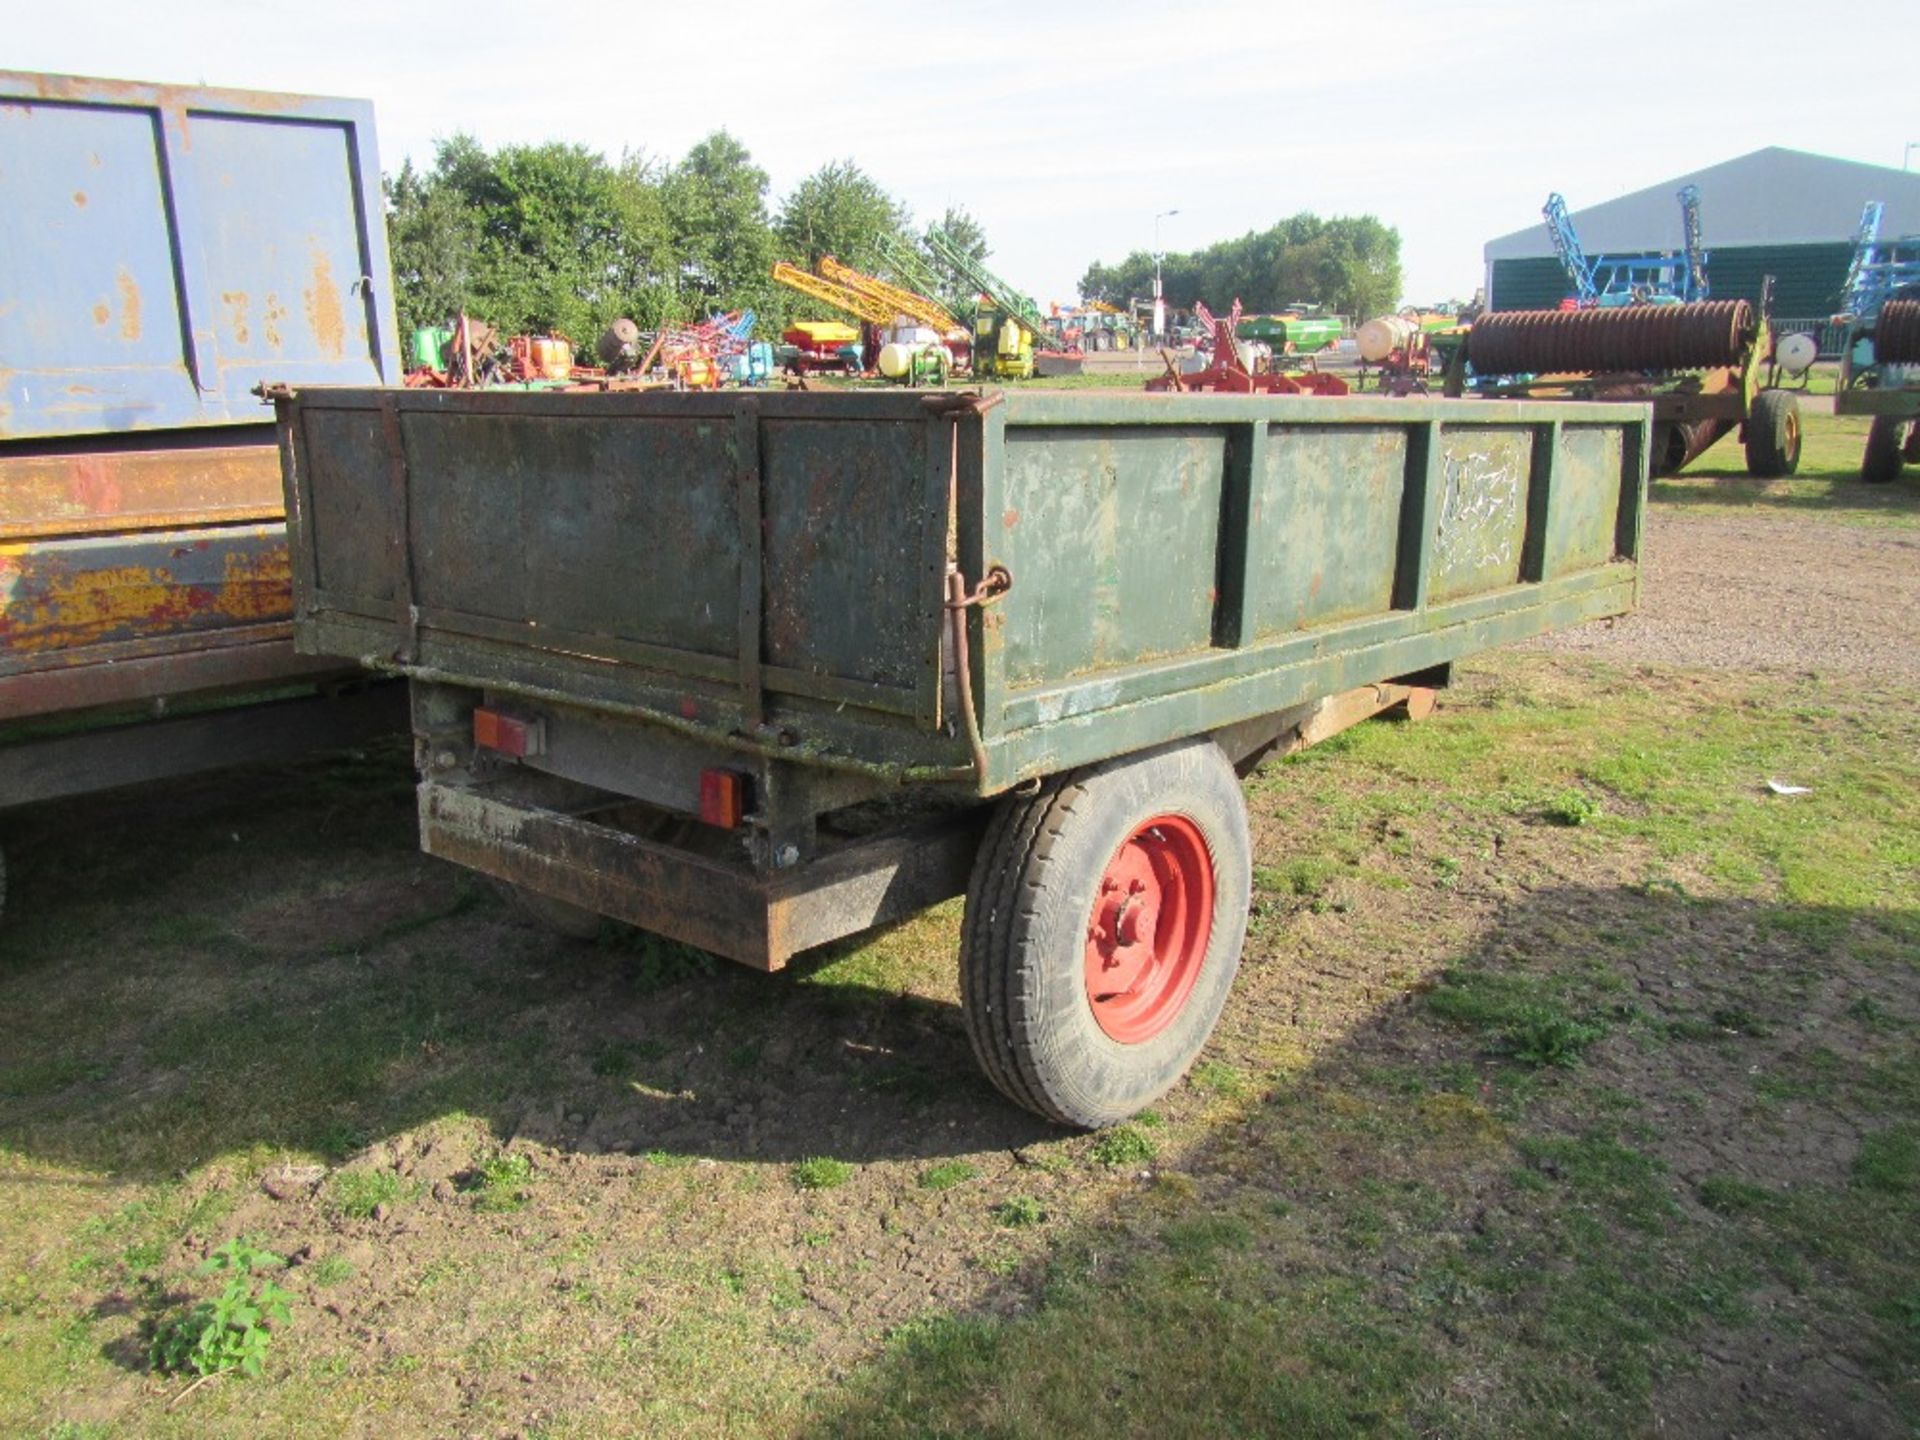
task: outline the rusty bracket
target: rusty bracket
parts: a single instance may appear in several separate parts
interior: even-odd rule
[[[984,393],[975,390],[923,396],[921,402],[928,410],[956,421],[966,415],[981,416],[1004,402],[1004,392]]]
[[[1001,563],[992,564],[978,586],[970,590],[965,588],[964,578],[957,570],[953,573],[961,582],[959,589],[946,600],[948,610],[958,610],[977,605],[982,606],[993,603],[1010,591],[1013,581],[1010,570]]]

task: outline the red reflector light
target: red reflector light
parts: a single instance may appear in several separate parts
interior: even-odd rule
[[[483,708],[476,708],[473,714],[473,733],[476,746],[515,758],[522,758],[543,753],[541,722],[522,720]]]
[[[746,776],[740,772],[724,769],[705,769],[700,774],[700,819],[708,824],[727,829],[737,828],[741,824],[745,810]]]

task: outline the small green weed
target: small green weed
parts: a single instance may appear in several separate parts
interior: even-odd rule
[[[992,1207],[991,1213],[996,1222],[1007,1228],[1023,1228],[1041,1224],[1046,1218],[1046,1212],[1037,1199],[1030,1196],[1016,1196],[998,1203]]]
[[[1870,1134],[1863,1139],[1853,1167],[1853,1181],[1864,1188],[1891,1194],[1898,1194],[1920,1183],[1920,1133],[1902,1129]]]
[[[1764,1209],[1774,1198],[1773,1193],[1762,1186],[1728,1176],[1709,1176],[1701,1181],[1696,1192],[1701,1203],[1708,1208],[1725,1215],[1734,1215]]]
[[[148,1354],[154,1370],[175,1374],[190,1370],[202,1376],[238,1371],[249,1377],[261,1374],[274,1326],[289,1323],[291,1295],[276,1283],[258,1274],[259,1270],[284,1266],[282,1258],[236,1237],[217,1249],[197,1272],[227,1276],[220,1294],[162,1320],[156,1327]]]
[[[350,1262],[339,1256],[329,1255],[315,1261],[306,1268],[316,1286],[327,1287],[338,1284],[351,1277],[355,1270]]]
[[[1116,1166],[1151,1161],[1157,1154],[1157,1147],[1149,1137],[1133,1125],[1120,1125],[1103,1132],[1094,1142],[1090,1149],[1091,1158],[1102,1165]]]
[[[502,1153],[485,1160],[471,1175],[465,1188],[476,1195],[475,1208],[484,1211],[500,1213],[518,1210],[527,1203],[528,1196],[526,1188],[532,1179],[532,1162],[527,1155]]]
[[[338,1214],[351,1218],[369,1219],[379,1206],[395,1202],[401,1197],[403,1186],[399,1176],[388,1170],[349,1170],[336,1173],[330,1184],[330,1206]]]
[[[1580,790],[1570,788],[1551,799],[1542,809],[1542,817],[1554,824],[1570,827],[1585,826],[1600,817],[1603,812],[1601,803]]]
[[[1515,1060],[1534,1066],[1568,1066],[1574,1064],[1585,1049],[1605,1033],[1600,1027],[1578,1021],[1560,1012],[1544,1010],[1523,1018],[1501,1036],[1502,1048]]]
[[[1218,1061],[1208,1060],[1196,1065],[1190,1075],[1191,1082],[1196,1086],[1224,1099],[1237,1098],[1247,1093],[1249,1086],[1245,1072],[1233,1065]]]
[[[846,1183],[852,1176],[854,1167],[846,1162],[826,1157],[811,1157],[794,1164],[791,1173],[794,1184],[802,1190],[823,1190],[836,1188]]]
[[[1430,1009],[1448,1021],[1493,1031],[1495,1051],[1532,1066],[1573,1065],[1582,1051],[1605,1034],[1603,1028],[1571,1014],[1548,987],[1531,977],[1476,970],[1448,972],[1426,999]]]
[[[949,1189],[976,1178],[979,1172],[975,1166],[965,1160],[955,1160],[931,1166],[920,1174],[918,1182],[922,1188],[939,1191]]]

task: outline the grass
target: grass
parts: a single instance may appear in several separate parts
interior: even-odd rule
[[[1867,418],[1808,412],[1804,414],[1802,458],[1794,477],[1760,482],[1747,477],[1738,440],[1725,437],[1683,473],[1653,482],[1649,495],[1654,504],[1675,513],[1780,515],[1811,514],[1842,523],[1906,529],[1920,528],[1920,489],[1909,475],[1892,484],[1870,485],[1858,480],[1869,422]]]
[[[370,1219],[379,1208],[396,1204],[407,1190],[400,1177],[392,1171],[357,1169],[337,1172],[328,1182],[327,1199],[330,1208],[344,1216],[356,1219]]]
[[[22,846],[0,988],[9,1023],[0,1148],[0,1433],[145,1433],[331,1435],[382,1412],[451,1432],[1042,1436],[1084,1433],[1599,1436],[1686,1428],[1670,1406],[1682,1386],[1725,1433],[1834,1429],[1775,1384],[1761,1414],[1697,1360],[1703,1344],[1736,1360],[1800,1347],[1855,1367],[1848,1394],[1888,1434],[1920,1426],[1920,724],[1900,691],[1855,678],[1706,676],[1514,654],[1474,663],[1430,723],[1369,725],[1251,780],[1262,912],[1226,1019],[1201,1063],[1144,1118],[1096,1137],[1063,1137],[1003,1106],[974,1074],[953,1008],[955,905],[765,977],[605,945],[557,948],[415,856],[405,783],[297,776],[170,823],[162,852],[96,833]],[[263,1379],[170,1400],[117,1359],[223,1235],[256,1232],[296,1263],[282,1281],[304,1303]],[[272,1164],[343,1159],[312,1204],[269,1201],[257,1180]],[[449,1202],[412,1165],[479,1177]],[[1790,805],[1759,793],[1768,773],[1815,786]],[[173,910],[163,950],[142,949],[153,914]],[[384,1203],[401,1223],[363,1224]]]
[[[845,1185],[852,1177],[855,1168],[847,1162],[827,1157],[811,1157],[795,1164],[791,1170],[791,1177],[795,1186],[801,1190],[818,1191],[835,1189]]]
[[[917,1180],[921,1188],[936,1191],[948,1190],[978,1178],[980,1173],[978,1167],[966,1160],[953,1160],[934,1165],[921,1172]]]

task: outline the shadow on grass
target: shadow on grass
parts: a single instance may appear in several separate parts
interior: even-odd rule
[[[1508,905],[1474,948],[1408,994],[1377,1006],[1297,1069],[1215,1051],[1202,1083],[1236,1080],[1195,1149],[1157,1163],[1109,1219],[1061,1235],[1041,1272],[1019,1276],[968,1314],[933,1317],[898,1331],[883,1358],[855,1375],[808,1433],[831,1436],[1694,1434],[1908,1436],[1920,1408],[1920,1078],[1920,912],[1858,912],[1691,900],[1665,890],[1558,886]]]
[[[1325,976],[1252,961],[1237,1004],[1306,995],[1305,1019],[1274,1020],[1241,1050],[1217,1044],[1188,1094],[1211,1096],[1181,1150],[1136,1126],[1121,1195],[966,1312],[913,1322],[823,1402],[810,1427],[816,1435],[1616,1434],[1629,1432],[1896,1435],[1920,1413],[1920,1072],[1914,966],[1920,916],[1691,900],[1672,891],[1564,885],[1519,895],[1440,976],[1364,992],[1357,1014],[1325,999]],[[935,1158],[1023,1146],[1050,1133],[979,1080],[954,1008],[909,993],[908,980],[951,958],[951,909],[764,977],[649,941],[567,945],[524,926],[472,879],[416,853],[407,758],[400,752],[145,790],[14,817],[17,906],[0,948],[0,1144],[19,1157],[156,1180],[253,1146],[340,1156],[451,1114],[561,1149],[762,1160]],[[1275,1057],[1271,1029],[1292,1024],[1310,1064]]]
[[[826,949],[771,977],[629,930],[591,942],[563,941],[527,924],[480,879],[417,853],[409,759],[401,747],[360,757],[215,777],[10,815],[13,902],[0,938],[0,1010],[10,1017],[0,1068],[0,1144],[35,1158],[149,1180],[185,1172],[216,1155],[264,1147],[338,1158],[446,1114],[481,1116],[502,1140],[520,1135],[562,1148],[787,1161],[825,1153],[851,1161],[938,1156],[1026,1144],[1050,1131],[1002,1103],[976,1074],[956,1011],[906,993],[905,972],[954,944],[951,913]]]
[[[1869,516],[1920,516],[1920,487],[1907,480],[1890,484],[1867,484],[1854,475],[1801,475],[1786,481],[1758,481],[1740,472],[1692,471],[1654,481],[1648,494],[1652,503],[1659,506],[1694,507],[1734,511],[1778,511],[1812,513],[1853,512]]]

